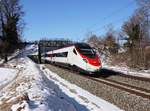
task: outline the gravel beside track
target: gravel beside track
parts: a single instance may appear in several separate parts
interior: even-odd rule
[[[48,65],[45,66],[50,69],[52,71],[56,73],[61,77],[69,81],[74,84],[75,84],[84,89],[99,97],[100,97],[116,105],[122,109],[124,109],[126,111],[150,111],[150,100],[148,99],[143,98],[129,93],[113,87],[100,83],[93,81],[89,79],[76,74],[65,70],[61,68],[54,66],[48,64]],[[145,83],[140,83],[144,86]],[[149,85],[146,84],[147,87],[149,87]]]
[[[129,84],[133,86],[139,87],[150,90],[150,80],[149,82],[147,81],[138,80],[124,77],[119,76],[115,75],[117,76],[113,75],[111,77],[110,75],[107,79],[113,80],[124,83]]]

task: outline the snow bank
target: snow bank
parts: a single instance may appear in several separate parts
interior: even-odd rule
[[[0,68],[0,90],[2,87],[3,86],[14,79],[17,75],[17,73],[18,71],[14,69],[6,68]]]
[[[24,69],[22,71],[22,73],[20,79],[24,79],[22,80],[18,80],[21,81],[16,89],[18,95],[21,95],[26,93],[28,95],[29,99],[28,101],[24,101],[20,103],[20,102],[16,104],[13,104],[11,108],[13,111],[17,111],[17,109],[22,108],[23,108],[23,111],[61,111],[77,111],[73,104],[71,103],[70,103],[61,97],[60,92],[61,94],[61,91],[57,85],[47,79],[43,73],[39,70],[38,66],[31,61],[31,60],[26,57],[25,58],[21,58],[18,62],[20,62],[20,64],[16,67]]]

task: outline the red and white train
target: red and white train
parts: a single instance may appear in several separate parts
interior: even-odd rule
[[[82,71],[87,72],[91,74],[100,70],[102,66],[101,62],[98,55],[96,53],[88,44],[84,43],[77,43],[66,47],[51,51],[47,52],[45,58],[46,61],[49,61],[53,63],[58,64],[65,66],[68,66],[75,69],[79,71],[79,70]]]

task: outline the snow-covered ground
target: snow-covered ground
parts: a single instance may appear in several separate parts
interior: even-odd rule
[[[19,53],[18,58],[12,60],[7,63],[12,67],[15,66],[16,70],[19,70],[19,74],[15,78],[15,80],[11,81],[8,85],[0,90],[0,107],[1,111],[9,110],[12,109],[12,111],[19,111],[17,110],[24,111],[121,111],[121,109],[102,99],[93,95],[77,86],[63,79],[56,74],[52,72],[43,65],[38,65],[34,63],[27,57],[26,58],[26,54],[32,53],[36,52],[34,48],[37,46],[30,46],[23,51]],[[12,73],[5,78],[13,78],[12,76],[15,72],[11,71],[11,69],[8,69],[8,73],[12,72]],[[0,69],[3,73],[4,72],[2,68],[2,70]],[[2,81],[1,77],[0,81]]]
[[[17,74],[18,71],[14,69],[6,68],[0,68],[0,88],[1,90],[2,86],[6,85],[8,83],[14,79],[16,79],[14,78],[18,75]]]
[[[150,68],[149,70],[145,70],[137,71],[126,66],[119,66],[115,65],[117,66],[114,65],[114,66],[106,64],[107,63],[103,63],[103,68],[109,69],[114,71],[124,73],[122,74],[127,74],[141,77],[145,77],[150,78]]]

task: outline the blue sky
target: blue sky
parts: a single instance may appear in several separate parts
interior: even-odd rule
[[[87,33],[92,32],[97,34],[98,35],[102,35],[104,34],[106,29],[105,27],[111,24],[114,28],[118,30],[121,26],[121,24],[129,18],[133,13],[136,8],[136,5],[135,0],[21,0],[21,4],[23,5],[23,9],[25,13],[24,18],[23,18],[26,24],[26,26],[24,32],[24,38],[29,41],[34,40],[38,40],[42,38],[47,38],[51,39],[58,38],[66,38],[77,41],[81,40],[86,37]]]

